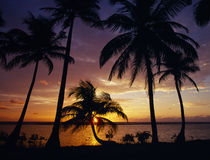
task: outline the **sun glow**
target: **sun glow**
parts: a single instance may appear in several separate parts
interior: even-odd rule
[[[94,116],[93,121],[96,125],[98,123],[98,119],[95,117]]]

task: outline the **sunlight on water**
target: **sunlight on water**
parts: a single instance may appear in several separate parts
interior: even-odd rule
[[[94,137],[90,126],[88,126],[88,127],[72,134],[71,129],[69,129],[65,132],[61,129],[60,136],[61,146],[70,146],[91,145],[100,145],[95,139]],[[210,124],[187,124],[186,127],[186,138],[187,140],[198,139],[210,139]],[[149,125],[119,125],[118,128],[117,132],[114,136],[112,140],[122,143],[122,137],[127,133],[135,135],[137,131],[150,131],[151,133],[151,126]],[[178,134],[180,130],[181,126],[180,124],[161,124],[163,125],[158,125],[158,130],[159,140],[163,142],[171,142],[174,140],[170,138],[175,134]],[[29,137],[33,134],[38,134],[39,136],[43,136],[47,138],[48,138],[51,132],[52,126],[50,125],[23,125],[22,132],[26,133],[26,136]],[[10,133],[15,126],[16,125],[6,125],[1,124],[0,127],[0,131],[4,131],[5,132]],[[104,140],[107,140],[105,135],[109,129],[105,129],[99,133],[98,134],[99,137]]]

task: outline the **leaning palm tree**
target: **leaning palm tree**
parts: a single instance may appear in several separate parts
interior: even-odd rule
[[[30,13],[29,17],[23,22],[26,24],[30,33],[29,34],[23,31],[18,29],[14,29],[8,32],[15,34],[18,40],[17,44],[12,44],[8,43],[9,46],[16,45],[11,51],[8,47],[8,52],[12,52],[17,54],[8,64],[7,69],[11,69],[16,66],[20,65],[21,68],[28,66],[31,64],[35,64],[32,81],[28,92],[22,112],[14,130],[13,130],[8,139],[7,146],[15,146],[17,141],[26,112],[30,98],[35,82],[39,65],[41,61],[47,66],[49,70],[49,75],[53,69],[53,64],[51,58],[65,58],[64,53],[65,48],[61,46],[61,40],[65,37],[63,32],[58,35],[53,31],[54,22],[48,19],[41,16],[37,18],[32,14]]]
[[[73,28],[76,19],[79,18],[87,24],[91,26],[95,24],[99,21],[99,17],[97,11],[97,10],[101,8],[98,6],[98,0],[54,0],[56,5],[56,7],[52,8],[42,8],[45,10],[52,12],[52,16],[53,16],[55,21],[63,24],[63,29],[69,29],[68,33],[68,37],[67,39],[65,55],[68,56],[70,55],[71,44]],[[54,123],[52,131],[47,143],[46,142],[46,147],[49,148],[56,148],[60,147],[59,133],[59,129],[61,116],[61,112],[63,105],[65,92],[66,80],[68,69],[68,61],[66,58],[64,61],[62,77],[61,81],[60,88],[57,105],[57,109]]]
[[[206,26],[210,21],[210,0],[198,0],[200,1],[195,4],[194,15],[195,20],[197,24],[197,25],[202,26]]]
[[[195,64],[193,59],[189,57],[183,57],[183,54],[179,53],[176,54],[168,58],[168,59],[165,63],[161,64],[166,68],[166,70],[158,72],[157,75],[161,75],[159,82],[160,83],[168,78],[168,76],[173,76],[175,83],[175,85],[179,100],[180,104],[181,113],[182,125],[181,130],[176,139],[177,144],[178,143],[182,143],[185,142],[185,118],[183,101],[181,96],[181,92],[180,91],[183,85],[183,81],[185,80],[189,80],[195,87],[197,90],[198,91],[199,91],[197,86],[195,82],[188,74],[190,73],[194,73],[197,71],[199,71],[199,67]]]
[[[92,130],[95,138],[101,145],[113,143],[113,142],[103,140],[98,137],[95,130],[95,125],[97,128],[98,132],[102,129],[107,125],[111,126],[114,131],[116,131],[117,127],[117,125],[113,122],[106,118],[102,117],[103,116],[110,113],[114,113],[118,115],[120,117],[124,119],[128,120],[126,115],[121,107],[117,102],[113,101],[108,93],[103,92],[101,96],[96,96],[96,89],[90,81],[80,81],[79,87],[72,88],[70,93],[69,96],[70,96],[74,95],[76,97],[77,101],[69,106],[64,107],[62,111],[62,117],[64,118],[68,118],[68,120],[63,123],[64,128],[74,127],[73,128],[72,132],[74,132],[78,130],[78,129],[85,128],[90,125],[91,125]]]
[[[153,71],[153,64],[154,62],[160,65],[161,61],[166,58],[168,54],[174,53],[174,49],[184,50],[187,55],[192,57],[197,58],[197,53],[194,46],[198,47],[198,44],[192,39],[186,35],[175,31],[174,28],[188,31],[186,27],[178,23],[171,21],[171,17],[174,17],[177,13],[179,11],[192,1],[182,0],[177,1],[173,0],[168,1],[162,0],[161,1],[155,0],[137,1],[139,0],[110,0],[114,3],[119,3],[122,7],[118,11],[103,22],[106,28],[110,28],[114,31],[119,31],[120,34],[113,39],[105,46],[101,52],[100,61],[100,67],[104,66],[107,61],[114,56],[120,54],[119,58],[117,59],[112,68],[108,79],[111,80],[114,74],[118,71],[118,78],[122,78],[123,74],[131,67],[131,76],[130,85],[132,85],[137,75],[141,71],[146,71],[146,86],[148,90],[150,110],[150,114],[152,129],[152,142],[157,144],[158,138],[154,106],[153,93],[154,82]]]

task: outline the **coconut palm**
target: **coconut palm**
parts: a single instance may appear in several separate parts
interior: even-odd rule
[[[5,23],[4,19],[2,17],[2,13],[0,9],[0,27],[2,27]]]
[[[210,0],[198,0],[200,1],[196,3],[194,7],[195,7],[194,10],[194,17],[197,24],[197,25],[202,26],[206,26],[210,21]]]
[[[10,55],[14,55],[15,54],[23,51],[23,46],[21,47],[22,42],[27,40],[24,40],[25,36],[26,38],[26,33],[19,29],[12,29],[7,32],[0,32],[0,53],[1,51],[0,58],[0,63],[3,68],[7,70],[13,68],[10,66],[11,68],[7,68],[9,67],[6,65],[6,57]]]
[[[0,33],[0,65],[4,67],[6,64],[6,57],[4,52],[3,51],[3,44],[2,40],[3,36],[2,38],[2,33]],[[2,13],[0,9],[0,27],[4,26],[5,22],[3,18],[2,17]]]
[[[195,82],[188,74],[190,73],[194,73],[197,71],[199,71],[199,67],[195,64],[193,59],[189,57],[183,57],[183,54],[182,54],[178,52],[178,53],[168,58],[168,59],[163,65],[166,69],[166,70],[158,72],[158,75],[161,75],[159,82],[160,83],[170,76],[173,76],[180,104],[181,113],[182,125],[181,130],[176,139],[176,142],[181,143],[185,142],[185,118],[183,101],[181,96],[181,92],[180,92],[183,85],[183,81],[187,80],[193,84],[197,90],[198,91],[199,91],[197,86]]]
[[[101,52],[100,61],[100,67],[104,66],[107,61],[114,56],[120,54],[119,58],[117,59],[112,68],[108,79],[111,80],[114,74],[118,71],[118,78],[122,78],[127,69],[131,68],[131,76],[130,85],[132,85],[137,75],[141,71],[146,71],[146,86],[148,90],[150,109],[150,114],[152,129],[152,142],[157,144],[158,138],[154,106],[153,94],[154,80],[152,67],[154,62],[158,64],[169,54],[175,53],[173,49],[184,50],[187,55],[192,57],[197,58],[197,53],[194,46],[199,47],[196,42],[186,35],[175,31],[174,28],[187,30],[187,28],[180,24],[169,20],[176,15],[178,11],[179,11],[191,2],[186,0],[174,1],[173,0],[167,1],[163,0],[159,1],[155,0],[140,1],[134,0],[131,1],[127,0],[112,0],[111,2],[120,4],[122,7],[118,11],[103,22],[106,28],[110,28],[114,31],[119,31],[120,34],[110,41],[106,45]]]
[[[76,19],[78,18],[85,22],[87,24],[91,26],[95,24],[99,21],[99,17],[97,11],[97,10],[101,8],[98,6],[98,0],[54,0],[56,5],[56,7],[52,8],[42,8],[45,10],[52,12],[52,16],[53,16],[55,21],[59,23],[63,22],[62,23],[63,29],[69,29],[68,33],[68,37],[67,39],[65,55],[68,56],[70,55],[73,27]],[[65,92],[66,80],[68,68],[68,62],[66,58],[64,61],[63,70],[60,88],[57,105],[57,109],[54,123],[52,131],[47,143],[46,142],[46,147],[51,148],[56,148],[60,147],[59,133],[59,129],[61,116],[61,112],[63,104]]]
[[[60,33],[58,36],[53,30],[54,22],[48,19],[41,16],[37,18],[32,14],[30,13],[29,17],[23,22],[26,24],[30,33],[29,34],[23,31],[18,29],[14,29],[8,32],[15,34],[18,41],[15,45],[16,49],[9,50],[8,52],[16,52],[17,55],[9,62],[7,67],[10,69],[19,65],[21,69],[22,68],[30,65],[31,64],[35,64],[32,80],[27,96],[25,102],[21,115],[17,123],[15,128],[10,135],[8,139],[7,146],[15,146],[17,141],[26,112],[30,98],[34,85],[36,79],[38,68],[40,63],[43,62],[49,70],[49,75],[53,69],[53,64],[51,58],[65,58],[64,53],[65,48],[61,46],[60,41],[65,37],[63,33]],[[12,46],[14,44],[8,44]],[[73,60],[70,57],[69,60]]]
[[[90,81],[80,81],[79,87],[72,88],[69,96],[75,95],[77,101],[69,106],[64,107],[62,111],[62,117],[64,118],[68,117],[66,118],[70,119],[64,122],[64,127],[66,128],[70,127],[74,127],[72,131],[73,132],[77,131],[78,129],[85,128],[90,125],[91,125],[92,130],[95,138],[100,144],[108,144],[111,142],[109,141],[105,141],[99,138],[96,133],[95,128],[96,125],[98,132],[102,129],[107,125],[111,126],[114,131],[116,131],[117,127],[115,123],[106,118],[102,117],[103,116],[110,113],[114,113],[118,115],[120,117],[124,119],[128,120],[126,115],[121,107],[117,102],[113,101],[108,93],[103,92],[100,96],[96,96],[96,89]]]
[[[4,45],[5,47],[4,42],[4,33],[2,32],[0,32],[0,66],[4,68],[5,68],[6,64],[6,55],[4,49]]]

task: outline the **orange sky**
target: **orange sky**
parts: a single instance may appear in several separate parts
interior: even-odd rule
[[[75,65],[70,65],[68,75],[66,94],[68,96],[69,88],[73,86],[77,86],[80,80],[91,80],[98,90],[110,93],[112,98],[120,103],[128,117],[130,121],[149,121],[149,111],[148,98],[145,90],[144,89],[144,75],[143,73],[139,75],[132,87],[129,87],[129,73],[125,75],[122,80],[113,79],[113,81],[107,81],[108,75],[114,59],[107,63],[104,68],[100,69],[98,60],[100,55],[100,52],[106,43],[117,34],[107,31],[101,31],[87,27],[79,21],[77,21],[75,27],[73,35],[72,54],[76,61]],[[201,71],[191,76],[197,83],[200,90],[199,93],[187,82],[182,92],[185,109],[186,121],[210,121],[210,53],[208,53],[210,50],[210,24],[204,28],[197,27],[192,19],[191,10],[188,8],[175,19],[189,28],[191,36],[200,43],[201,47],[198,51],[200,59],[199,66],[200,64]],[[53,121],[55,114],[59,89],[59,83],[61,79],[62,61],[54,61],[55,63],[54,70],[50,76],[48,76],[48,72],[44,65],[40,65],[38,72],[37,78],[31,98],[26,115],[25,121]],[[17,121],[20,115],[32,77],[33,70],[34,66],[32,65],[24,69],[15,69],[9,72],[0,69],[0,121]],[[170,78],[166,82],[160,85],[156,82],[155,101],[155,108],[157,121],[180,121],[180,111],[178,98],[174,87],[174,83]],[[6,0],[2,0],[5,2],[3,12],[8,20],[8,25],[7,29],[15,27],[20,26],[21,22],[20,17],[26,15],[26,10],[19,15],[16,14],[24,7],[30,10],[36,11],[43,5],[38,3],[31,6],[21,6],[14,11],[8,12],[4,12],[8,4]],[[101,12],[103,17],[105,17],[109,6],[105,3],[105,7]],[[64,106],[69,104],[73,101],[66,96]],[[121,121],[115,116],[110,116],[113,121]],[[18,16],[14,21],[10,18]]]

